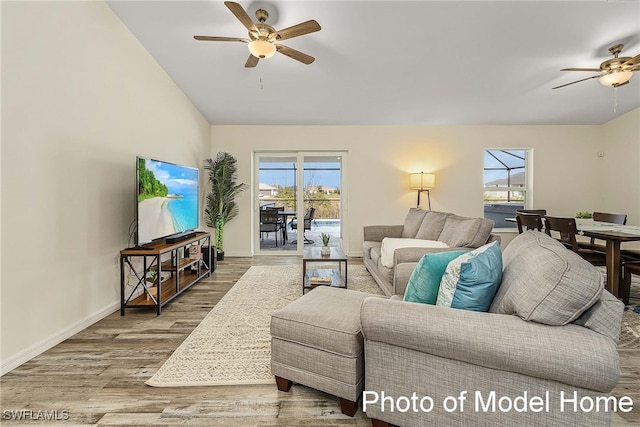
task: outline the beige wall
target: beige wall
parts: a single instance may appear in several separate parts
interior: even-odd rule
[[[602,141],[601,150],[605,156],[601,158],[602,168],[601,184],[599,188],[602,209],[607,209],[611,212],[619,212],[628,213],[628,224],[640,224],[640,108],[617,118],[602,126]]]
[[[128,229],[135,216],[135,155],[142,155],[197,167],[209,153],[210,125],[131,34],[105,3],[88,1],[84,2],[2,2],[2,228],[1,339],[2,373],[120,307],[118,252],[128,245]]]
[[[434,172],[436,176],[436,187],[432,192],[432,209],[472,216],[482,216],[482,184],[483,150],[487,148],[534,148],[534,182],[533,205],[560,216],[572,215],[581,210],[608,210],[629,212],[630,219],[640,219],[640,206],[638,202],[638,170],[633,165],[638,158],[638,110],[604,126],[284,126],[212,126],[212,155],[219,151],[227,151],[237,156],[240,182],[250,183],[253,150],[317,150],[319,146],[326,150],[348,151],[348,197],[344,213],[349,227],[343,243],[349,255],[361,255],[362,225],[401,223],[408,208],[416,205],[416,193],[408,189],[408,173],[417,171]],[[251,191],[239,197],[240,215],[225,227],[225,252],[230,255],[251,255]],[[602,179],[611,168],[621,181],[628,180],[634,202],[629,204],[625,196],[617,198],[612,191],[603,191]],[[507,232],[503,237],[506,244],[514,235]],[[598,157],[597,152],[605,150],[605,158]],[[635,138],[627,135],[636,131]],[[635,153],[628,158],[627,152]]]

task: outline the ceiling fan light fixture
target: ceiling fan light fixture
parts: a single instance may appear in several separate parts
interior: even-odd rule
[[[613,72],[609,74],[606,74],[600,77],[599,80],[602,85],[614,87],[624,84],[629,81],[633,74],[633,71],[616,71],[618,72]]]
[[[263,37],[261,37],[255,40],[254,40],[248,44],[248,48],[251,54],[256,57],[261,59],[268,58],[272,57],[276,52],[276,46],[267,40]]]

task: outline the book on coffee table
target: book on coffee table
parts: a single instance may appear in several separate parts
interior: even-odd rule
[[[312,284],[331,284],[332,280],[331,281],[331,277],[322,277],[312,276],[314,277],[309,277],[309,283]]]

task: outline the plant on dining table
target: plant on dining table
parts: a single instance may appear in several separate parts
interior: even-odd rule
[[[575,218],[584,219],[589,219],[593,218],[593,216],[591,212],[585,211],[580,211],[576,213]]]

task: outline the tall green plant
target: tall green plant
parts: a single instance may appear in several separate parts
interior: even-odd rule
[[[237,184],[237,161],[231,154],[224,152],[219,152],[214,159],[205,159],[204,167],[209,173],[210,192],[208,194],[206,199],[205,218],[206,225],[216,229],[216,234],[215,239],[218,252],[224,252],[223,243],[223,233],[224,225],[238,214],[238,207],[235,201],[236,196],[247,188],[247,185],[243,183]]]

